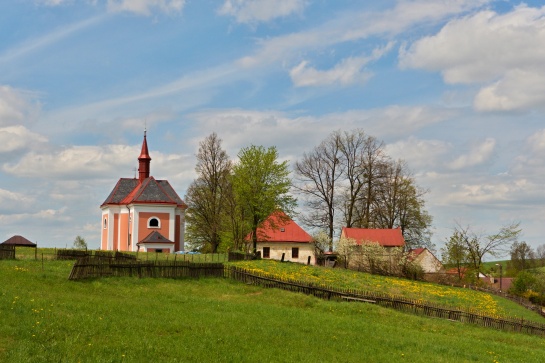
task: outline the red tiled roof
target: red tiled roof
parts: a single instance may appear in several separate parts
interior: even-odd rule
[[[15,235],[10,238],[2,243],[2,244],[7,245],[24,246],[31,247],[37,247],[37,244],[34,243],[23,237],[19,235]]]
[[[265,242],[309,243],[312,241],[312,237],[282,211],[277,211],[270,215],[263,223],[262,227],[257,228],[258,242]],[[251,239],[251,235],[247,235],[247,239]]]
[[[400,228],[392,229],[375,229],[351,228],[343,227],[341,234],[341,236],[354,239],[359,246],[364,242],[376,242],[385,247],[403,247],[405,244]]]

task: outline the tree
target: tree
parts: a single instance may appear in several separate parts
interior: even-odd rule
[[[298,182],[296,188],[306,199],[306,207],[311,211],[302,216],[303,223],[312,228],[326,229],[329,237],[329,252],[333,251],[333,240],[335,228],[335,212],[337,204],[337,200],[336,184],[342,174],[340,134],[336,131],[323,141],[309,153],[304,153],[302,160],[296,162],[295,167],[295,177]]]
[[[534,262],[535,258],[535,254],[531,247],[524,241],[521,242],[515,241],[512,245],[510,250],[511,262],[516,271],[522,271],[527,269],[533,267]]]
[[[266,149],[262,146],[252,146],[241,149],[238,154],[239,162],[234,166],[232,179],[234,195],[246,222],[247,227],[251,233],[254,254],[257,248],[257,230],[264,221],[276,210],[282,210],[287,215],[292,214],[297,201],[289,194],[292,183],[289,177],[288,161],[278,162],[278,152],[274,146]]]
[[[418,247],[426,247],[430,250],[434,250],[435,246],[431,241],[431,229],[432,218],[425,209],[425,201],[423,197],[427,192],[418,188],[414,179],[408,170],[406,163],[400,159],[396,162],[391,162],[383,165],[383,176],[381,184],[376,187],[372,220],[374,228],[394,228],[400,225],[406,244],[406,251]]]
[[[472,231],[470,227],[462,227],[458,225],[455,230],[458,234],[464,245],[470,262],[475,271],[479,273],[482,262],[484,256],[488,254],[494,257],[499,257],[505,254],[508,250],[507,246],[518,241],[518,237],[522,230],[519,228],[520,224],[519,222],[514,222],[512,223],[501,227],[498,233],[490,235],[479,235]]]
[[[443,264],[447,265],[451,265],[456,268],[459,280],[461,280],[463,276],[463,270],[464,266],[468,263],[469,257],[467,249],[462,236],[459,231],[455,230],[453,234],[446,243],[444,248],[441,249]]]
[[[536,250],[536,257],[539,261],[539,262],[542,267],[545,266],[545,244],[541,244],[543,245],[538,246]]]
[[[221,147],[221,140],[213,133],[199,143],[199,149],[197,155],[197,164],[195,169],[198,176],[189,186],[185,198],[188,207],[186,219],[188,224],[187,229],[187,235],[192,244],[201,248],[209,249],[211,253],[216,253],[221,242],[222,226],[222,219],[225,215],[226,207],[224,200],[229,191],[230,185],[228,181],[232,166],[227,154]]]
[[[400,226],[408,247],[424,246],[433,250],[430,227],[432,219],[425,209],[425,202],[423,198],[426,192],[418,187],[409,172],[405,162],[401,161],[394,162],[386,155],[383,142],[382,142],[358,129],[348,132],[335,131],[331,134],[309,153],[305,153],[302,159],[296,162],[295,169],[296,188],[302,196],[309,212],[303,215],[303,223],[310,228],[326,229],[332,242],[336,230],[340,224],[347,227],[372,228],[393,228]]]
[[[76,249],[87,249],[87,244],[84,238],[78,235],[75,239],[73,243],[73,247]]]

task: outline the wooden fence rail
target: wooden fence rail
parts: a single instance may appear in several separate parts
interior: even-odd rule
[[[15,246],[13,245],[1,245],[0,243],[0,260],[7,259],[15,259]]]
[[[74,280],[112,276],[113,277],[133,277],[172,278],[193,277],[191,278],[208,277],[224,277],[224,265],[221,263],[196,263],[182,260],[178,261],[137,261],[132,259],[118,258],[108,258],[92,256],[87,256],[76,261],[72,269],[69,279]]]

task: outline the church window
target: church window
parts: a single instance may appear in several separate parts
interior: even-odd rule
[[[107,218],[104,218],[103,223],[103,228],[106,229],[107,229]]]
[[[159,218],[155,217],[152,217],[148,219],[148,228],[160,228],[160,222]]]

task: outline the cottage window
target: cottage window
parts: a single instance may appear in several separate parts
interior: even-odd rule
[[[159,218],[155,217],[152,217],[148,219],[148,228],[160,228],[160,222]]]
[[[293,259],[297,259],[299,256],[299,248],[297,247],[293,247],[292,250],[292,257]]]
[[[270,258],[270,247],[263,247],[263,258]]]

